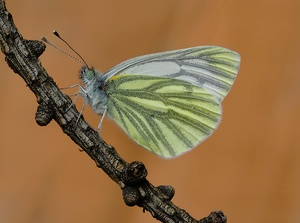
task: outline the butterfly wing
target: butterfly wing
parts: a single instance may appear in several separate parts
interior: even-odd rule
[[[193,148],[214,131],[220,121],[221,113],[221,107],[217,98],[204,88],[196,86],[184,81],[169,78],[141,75],[125,75],[121,74],[115,76],[109,80],[106,91],[108,96],[107,112],[116,123],[135,141],[147,149],[165,158],[171,158],[179,155]]]
[[[106,81],[106,92],[108,97],[107,112],[116,123],[133,139],[139,144],[151,151],[165,158],[172,158],[190,150],[210,135],[217,127],[221,118],[221,102],[228,92],[235,79],[238,69],[240,59],[237,53],[224,48],[208,46],[209,47],[198,47],[142,56],[125,61],[108,71],[103,77]]]
[[[225,48],[213,46],[203,46],[199,47],[196,47],[178,50],[159,53],[142,56],[130,59],[119,64],[104,74],[104,79],[108,80],[115,75],[120,73],[125,74],[137,74],[172,78],[186,81],[190,83],[204,88],[210,91],[221,101],[222,101],[229,91],[234,81],[239,68],[240,60],[239,54]]]

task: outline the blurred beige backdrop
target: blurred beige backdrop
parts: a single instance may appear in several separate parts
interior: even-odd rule
[[[198,0],[106,1],[102,0],[72,1],[61,0],[27,1],[15,0],[7,2],[7,6],[24,38],[35,39],[45,36],[55,44],[67,49],[65,45],[52,35],[52,30],[56,28],[84,58],[89,64],[104,71],[124,60],[140,55],[201,45],[218,45],[240,52],[242,59],[240,71],[233,87],[223,103],[223,120],[218,130],[195,150],[173,160],[164,160],[141,148],[132,141],[109,119],[104,121],[103,138],[116,147],[120,155],[128,161],[140,160],[146,164],[149,174],[148,178],[154,185],[169,184],[175,187],[176,193],[173,201],[199,220],[214,210],[224,210],[229,222],[258,223],[270,222],[275,223],[298,223],[300,207],[300,130],[300,0],[256,0],[252,1],[230,0]],[[138,207],[129,208],[123,203],[120,189],[94,163],[85,153],[79,152],[78,148],[60,129],[54,121],[48,127],[39,127],[35,122],[34,117],[37,105],[35,98],[21,79],[8,68],[1,53],[0,64],[0,95],[1,99],[0,122],[0,223],[55,223],[144,222],[158,222]],[[81,64],[48,46],[46,51],[39,59],[61,88],[79,82],[78,74]],[[96,128],[100,118],[89,109],[83,115]]]

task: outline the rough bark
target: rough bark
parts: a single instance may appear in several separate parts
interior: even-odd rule
[[[152,216],[162,222],[211,223],[226,223],[226,218],[221,211],[214,211],[208,216],[198,221],[192,217],[184,210],[173,204],[171,200],[174,195],[174,188],[170,186],[161,186],[155,187],[146,179],[147,171],[143,163],[136,161],[129,164],[121,158],[113,147],[106,144],[96,131],[92,129],[77,111],[70,98],[61,92],[52,78],[48,74],[41,64],[38,58],[44,51],[46,47],[43,42],[35,40],[25,40],[19,32],[14,23],[11,14],[7,11],[4,0],[0,0],[0,42],[1,50],[5,56],[5,60],[12,70],[25,80],[27,85],[37,98],[38,106],[36,117],[36,123],[44,127],[54,119],[65,134],[66,134],[89,155],[102,170],[114,181],[119,185],[123,193],[123,199],[126,205],[131,206],[137,205],[150,212]]]

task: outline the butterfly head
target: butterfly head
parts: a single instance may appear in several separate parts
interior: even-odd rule
[[[80,69],[79,76],[83,83],[87,84],[87,85],[95,81],[96,79],[96,74],[97,74],[95,70],[93,69],[95,68],[89,68],[88,66],[84,66]]]

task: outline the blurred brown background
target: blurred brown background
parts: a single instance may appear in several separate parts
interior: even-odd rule
[[[154,185],[169,184],[176,188],[174,203],[185,209],[194,217],[200,219],[214,210],[223,210],[228,218],[228,222],[257,223],[269,222],[276,223],[300,223],[300,136],[299,132],[300,116],[300,0],[256,0],[252,1],[230,0],[225,1],[200,0],[178,1],[174,0],[130,1],[106,1],[102,0],[76,1],[53,0],[43,1],[34,0],[28,1],[15,0],[6,2],[8,9],[13,15],[15,22],[25,39],[38,39],[43,35],[57,45],[67,49],[65,45],[52,35],[52,30],[57,29],[84,58],[90,64],[104,72],[121,61],[140,55],[201,45],[218,45],[240,52],[242,59],[240,71],[233,87],[223,103],[223,120],[218,130],[196,149],[176,159],[164,160],[136,145],[110,120],[106,119],[102,135],[105,140],[116,147],[120,155],[128,161],[140,160],[146,164],[149,174],[148,178]],[[35,122],[34,117],[37,105],[35,98],[20,78],[9,69],[1,54],[0,63],[0,95],[1,99],[0,122],[0,222],[7,223],[63,223],[131,222],[158,222],[138,207],[129,208],[123,203],[120,189],[94,163],[86,154],[78,151],[78,147],[63,133],[55,122],[46,127],[39,127]],[[81,64],[48,46],[46,51],[39,59],[61,88],[78,82],[78,71]],[[96,128],[100,118],[87,108],[83,116]]]

